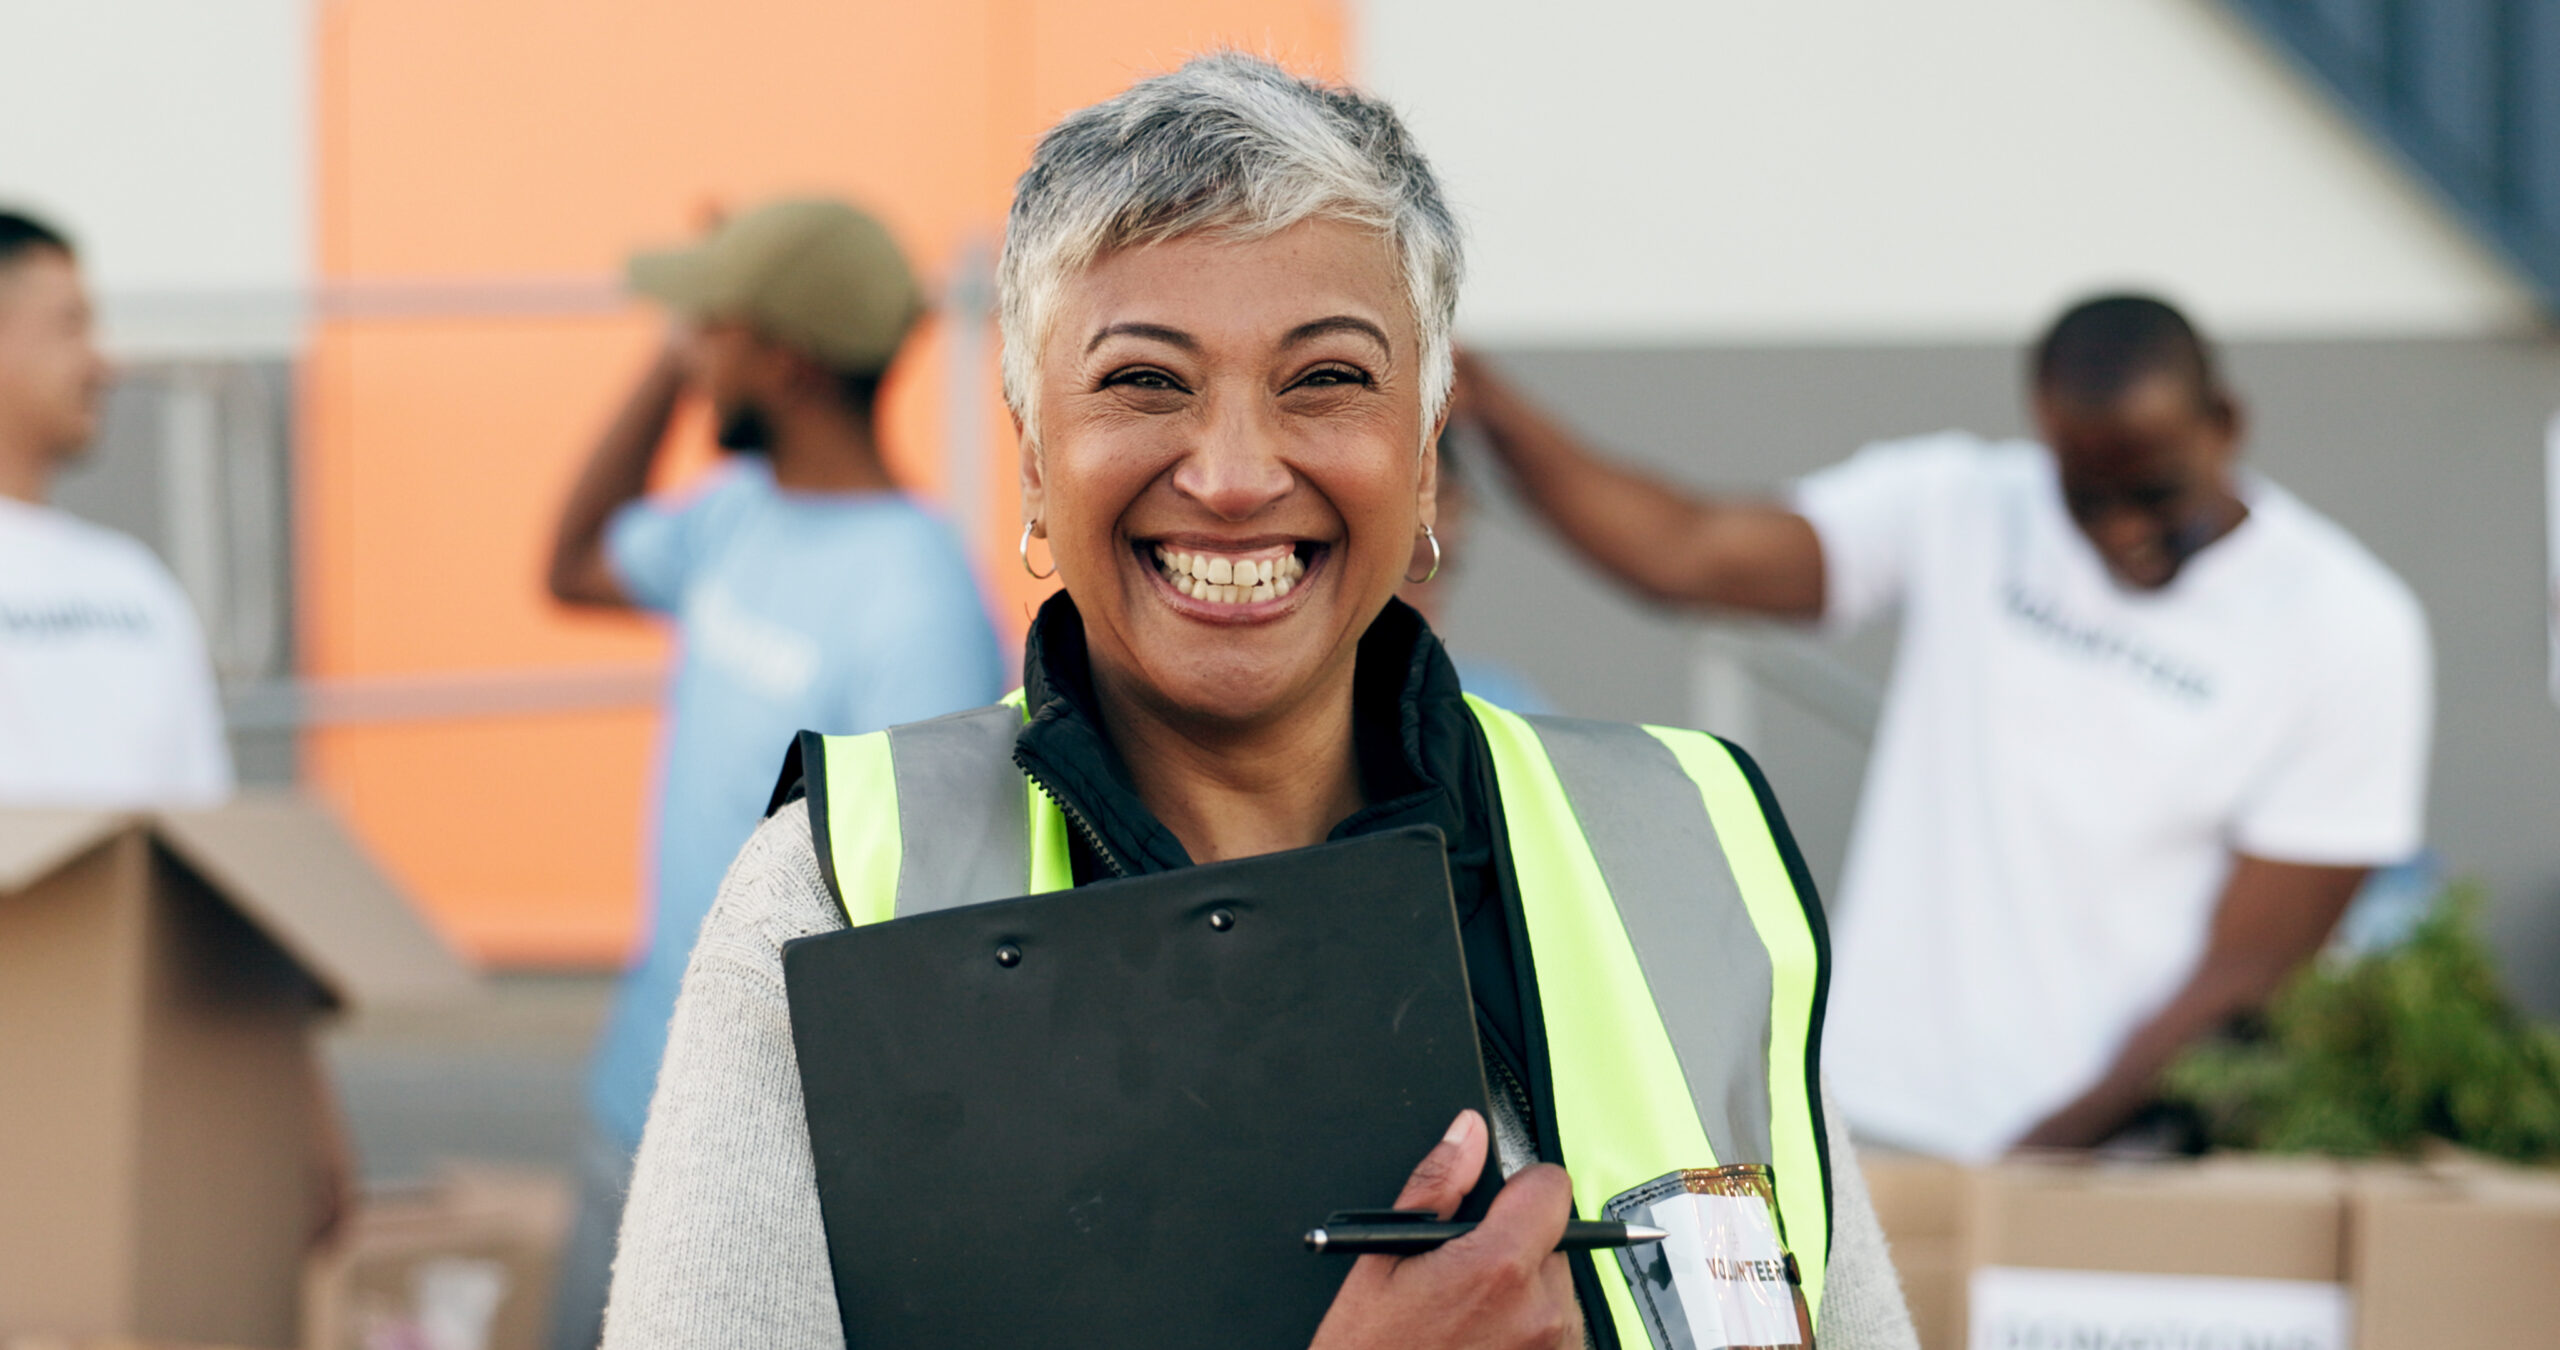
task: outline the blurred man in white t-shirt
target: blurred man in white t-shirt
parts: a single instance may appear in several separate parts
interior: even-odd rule
[[[26,216],[0,211],[0,806],[206,805],[229,795],[233,775],[198,620],[173,577],[141,543],[46,505],[53,481],[94,439],[108,370],[93,341],[91,310],[72,248],[62,234]]]
[[[1653,599],[1819,622],[1835,633],[1898,610],[1901,639],[1844,872],[1825,1065],[1854,1127],[1884,1143],[1970,1160],[2022,1145],[2087,1146],[2108,1138],[2143,1108],[2159,1071],[2182,1046],[2263,1002],[2324,940],[2367,871],[2418,850],[2431,717],[2431,657],[2423,612],[2401,581],[2340,527],[2237,462],[2243,417],[2203,341],[2172,307],[2142,296],[2111,296],[2074,307],[2035,348],[2032,404],[2042,443],[1947,433],[1874,445],[1797,483],[1787,505],[1705,498],[1597,458],[1477,362],[1461,359],[1460,408],[1483,425],[1532,504],[1594,563]]]

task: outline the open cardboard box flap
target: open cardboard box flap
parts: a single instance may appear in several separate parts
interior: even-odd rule
[[[117,811],[68,809],[14,809],[0,813],[0,898],[16,894],[46,877],[137,818]]]
[[[225,805],[207,809],[139,811],[65,809],[0,811],[0,904],[127,830],[142,831],[302,966],[339,1006],[399,1002],[467,994],[476,984],[471,972],[325,810],[307,801],[284,794],[246,794]]]
[[[251,796],[220,808],[180,811],[0,811],[0,1103],[0,1333],[43,1331],[159,1342],[281,1348],[298,1344],[300,1276],[329,1170],[329,1092],[312,1037],[329,1008],[474,993],[473,976],[322,809],[287,797]]]

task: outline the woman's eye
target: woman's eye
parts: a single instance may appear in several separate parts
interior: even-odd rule
[[[1353,386],[1366,386],[1372,382],[1366,372],[1348,367],[1327,366],[1311,371],[1300,380],[1301,386],[1324,387]]]
[[[1136,369],[1116,372],[1107,377],[1103,383],[1107,386],[1117,386],[1156,391],[1173,391],[1181,388],[1178,382],[1163,371],[1151,369]]]

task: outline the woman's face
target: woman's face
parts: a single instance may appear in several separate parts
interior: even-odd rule
[[[1378,235],[1337,221],[1311,220],[1264,239],[1240,242],[1196,235],[1106,255],[1063,286],[1038,364],[1040,442],[1024,447],[1025,510],[1049,540],[1060,578],[1081,611],[1098,681],[1182,720],[1249,725],[1284,715],[1346,686],[1358,638],[1397,586],[1434,496],[1433,428],[1423,426],[1418,336],[1390,246]]]

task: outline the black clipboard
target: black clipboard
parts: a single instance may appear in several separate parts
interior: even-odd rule
[[[1301,1235],[1336,1209],[1386,1206],[1461,1108],[1488,1111],[1487,1093],[1441,834],[1417,827],[1306,849],[888,921],[788,943],[783,960],[821,1209],[848,1347],[1205,1347],[1303,1350],[1352,1263],[1306,1252]],[[1479,1215],[1500,1181],[1492,1150],[1465,1215]]]

